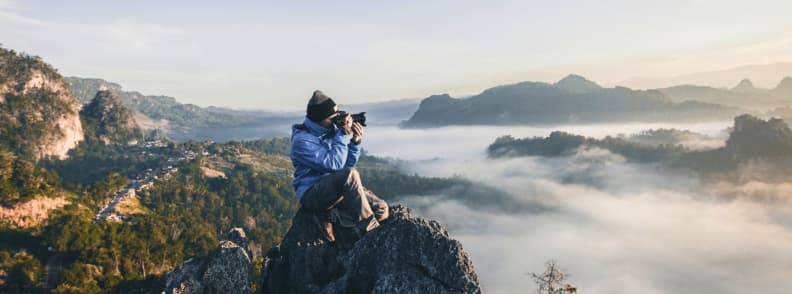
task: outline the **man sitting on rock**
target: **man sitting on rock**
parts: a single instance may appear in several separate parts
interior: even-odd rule
[[[367,232],[379,226],[379,222],[388,218],[388,204],[363,187],[359,174],[354,167],[360,155],[360,146],[363,134],[363,127],[349,116],[336,120],[339,115],[338,107],[332,99],[317,90],[313,94],[308,103],[306,117],[303,123],[292,126],[291,149],[290,156],[295,169],[293,184],[303,213],[310,213],[317,224],[325,239],[330,242],[335,242],[333,223],[354,230],[358,238]]]

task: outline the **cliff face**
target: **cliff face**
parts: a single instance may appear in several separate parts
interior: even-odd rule
[[[78,113],[81,106],[71,95],[62,77],[50,66],[37,57],[33,57],[0,48],[0,98],[0,132],[3,136],[1,144],[30,158],[36,159],[52,156],[62,159],[67,158],[67,152],[78,144],[84,137],[82,125]]]

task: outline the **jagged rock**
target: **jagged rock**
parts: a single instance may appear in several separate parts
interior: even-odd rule
[[[165,275],[166,285],[163,293],[183,294],[194,293],[250,293],[250,272],[252,263],[247,251],[236,242],[246,244],[247,240],[243,229],[235,228],[230,231],[228,238],[235,241],[224,240],[219,243],[218,248],[212,251],[208,256],[200,258],[192,258]]]
[[[450,238],[446,230],[435,221],[413,217],[407,208],[399,205],[391,207],[390,218],[379,227],[356,242],[349,232],[336,229],[336,243],[322,242],[317,226],[310,221],[310,216],[300,213],[295,216],[292,226],[279,246],[274,247],[266,254],[259,288],[261,293],[481,293],[479,281],[470,259],[459,242]]]

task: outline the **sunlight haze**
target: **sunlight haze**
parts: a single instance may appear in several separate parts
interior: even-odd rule
[[[673,76],[711,70],[720,70],[748,64],[765,64],[792,60],[792,21],[789,1],[595,1],[407,1],[376,3],[361,1],[262,4],[256,1],[239,1],[222,6],[204,2],[155,1],[119,2],[110,7],[91,1],[28,1],[0,0],[0,43],[49,60],[67,76],[100,77],[146,94],[170,95],[186,103],[242,108],[300,110],[313,89],[322,89],[345,104],[404,98],[420,98],[439,93],[469,96],[494,85],[529,80],[553,82],[572,72],[607,86],[622,84],[641,87],[666,86],[649,82],[623,83],[637,78]],[[773,86],[783,76],[755,80],[758,86]],[[731,86],[743,77],[735,77],[713,86]]]

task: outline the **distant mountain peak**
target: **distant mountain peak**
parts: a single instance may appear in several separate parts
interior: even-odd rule
[[[740,81],[732,90],[739,91],[747,91],[756,90],[755,86],[754,85],[750,79],[745,78]]]
[[[792,77],[788,76],[786,77],[784,77],[776,87],[775,90],[779,90],[792,91]]]
[[[597,90],[602,89],[599,85],[594,82],[587,79],[582,76],[574,74],[571,74],[553,84],[554,87],[566,90],[566,91],[574,93],[585,93]]]

